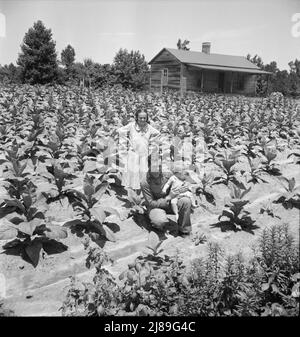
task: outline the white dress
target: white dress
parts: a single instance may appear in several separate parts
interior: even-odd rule
[[[148,171],[148,163],[149,147],[151,142],[155,142],[156,138],[159,134],[159,131],[157,130],[148,123],[144,129],[140,129],[136,122],[132,122],[127,125],[118,129],[120,137],[119,154],[121,163],[122,181],[122,185],[134,189],[140,189],[140,183],[146,175]]]

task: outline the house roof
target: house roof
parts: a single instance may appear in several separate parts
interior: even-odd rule
[[[165,50],[172,54],[179,62],[186,64],[203,65],[210,66],[210,69],[214,70],[218,70],[217,67],[227,67],[235,68],[236,72],[240,68],[259,71],[256,73],[261,73],[262,71],[261,69],[251,62],[245,57],[241,56],[226,55],[220,54],[206,53],[194,51],[190,51],[168,48],[164,48],[148,63],[150,64]],[[263,73],[268,73],[267,71]]]

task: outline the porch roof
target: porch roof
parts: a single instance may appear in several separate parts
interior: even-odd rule
[[[259,69],[252,69],[248,68],[232,67],[223,66],[213,65],[202,65],[190,63],[187,63],[186,65],[201,69],[213,70],[218,71],[223,71],[238,72],[256,74],[271,74],[271,72],[264,71]]]

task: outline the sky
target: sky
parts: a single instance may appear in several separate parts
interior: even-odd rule
[[[61,51],[69,44],[75,49],[77,62],[82,62],[86,58],[90,58],[95,62],[102,64],[113,62],[114,57],[120,48],[125,48],[129,51],[138,50],[143,54],[148,62],[164,47],[175,48],[179,38],[190,40],[189,49],[195,51],[202,51],[202,42],[211,42],[211,53],[245,56],[248,54],[261,56],[264,63],[275,61],[280,69],[289,69],[288,63],[296,58],[300,59],[300,0],[190,0],[54,0],[0,0],[0,65],[16,63],[22,42],[26,32],[37,20],[41,20],[47,28],[52,30],[52,37],[56,44],[56,49],[59,60]]]

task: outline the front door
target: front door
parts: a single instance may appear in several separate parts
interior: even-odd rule
[[[225,73],[223,72],[219,72],[219,77],[218,86],[219,92],[223,92],[222,93],[224,92],[224,87]]]

